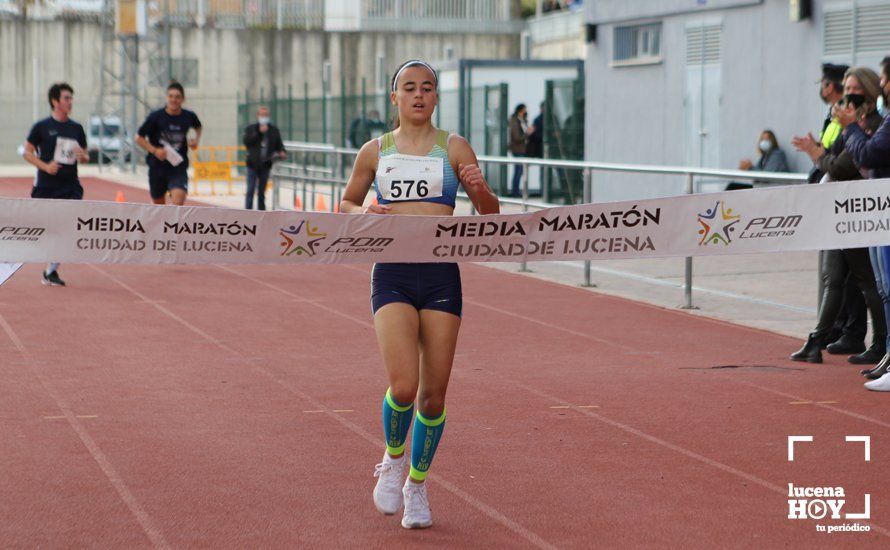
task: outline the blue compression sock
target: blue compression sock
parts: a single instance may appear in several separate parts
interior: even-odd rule
[[[391,455],[399,455],[405,451],[407,436],[410,426],[413,413],[414,403],[404,404],[399,403],[392,397],[390,389],[387,390],[383,404],[382,416],[384,433],[387,447],[387,452]]]
[[[444,431],[446,414],[444,410],[438,418],[428,418],[417,412],[417,420],[414,425],[412,440],[411,465],[409,476],[416,481],[424,481],[427,475],[443,431]]]

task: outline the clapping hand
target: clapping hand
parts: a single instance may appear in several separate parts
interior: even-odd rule
[[[816,148],[821,148],[821,144],[815,139],[812,133],[808,133],[805,137],[796,136],[792,138],[792,144],[796,150],[807,153]]]

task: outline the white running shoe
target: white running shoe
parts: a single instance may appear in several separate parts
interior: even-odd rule
[[[885,392],[890,391],[890,371],[879,378],[865,383],[864,386],[868,389],[872,391],[883,391]]]
[[[427,528],[432,525],[432,520],[425,483],[415,483],[407,479],[402,490],[404,497],[405,506],[403,518],[401,524],[405,529],[418,529]]]
[[[376,465],[374,475],[378,480],[373,493],[374,504],[379,511],[386,515],[393,515],[402,507],[403,495],[401,490],[402,478],[406,463],[406,455],[396,459],[392,458],[389,454],[385,453],[382,463]]]

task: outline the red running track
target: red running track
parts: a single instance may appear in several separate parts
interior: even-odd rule
[[[62,266],[68,288],[41,287],[38,266],[31,265],[0,288],[0,467],[0,547],[395,548],[410,544],[434,548],[776,548],[833,547],[886,548],[890,540],[888,446],[890,396],[865,392],[856,368],[831,355],[823,365],[802,365],[786,360],[800,342],[781,336],[474,265],[464,265],[465,315],[449,396],[449,423],[431,475],[430,494],[435,526],[423,532],[407,532],[372,506],[373,466],[383,454],[378,413],[386,384],[370,321],[367,267],[308,266]],[[864,493],[871,494],[871,521],[788,520],[787,485],[845,487],[848,512],[862,512]],[[87,179],[87,199],[111,199],[122,189],[129,199],[147,199],[147,192]],[[824,534],[815,525],[870,525],[870,532]],[[788,435],[812,435],[815,442],[798,444],[794,463],[786,459]],[[7,179],[0,187],[5,196],[25,196],[28,181]],[[844,443],[845,435],[871,435],[871,462],[864,462],[862,443]]]

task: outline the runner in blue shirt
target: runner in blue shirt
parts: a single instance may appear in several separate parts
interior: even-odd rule
[[[71,119],[70,114],[73,107],[73,88],[65,82],[52,85],[48,93],[48,99],[52,111],[51,116],[36,123],[32,128],[24,145],[24,159],[38,169],[34,185],[31,194],[32,198],[81,200],[83,196],[83,189],[79,181],[77,167],[78,163],[87,163],[89,159],[85,132],[82,125]],[[65,286],[65,282],[59,277],[58,271],[59,263],[53,262],[43,271],[42,284],[53,286]]]
[[[167,87],[166,106],[149,114],[137,133],[135,142],[149,153],[146,158],[149,169],[149,179],[150,195],[155,204],[165,204],[166,193],[170,193],[173,204],[182,206],[186,200],[188,189],[188,148],[197,149],[202,131],[202,123],[194,112],[181,108],[185,98],[183,86],[177,82],[173,82]],[[187,138],[190,129],[195,129],[195,138]]]

